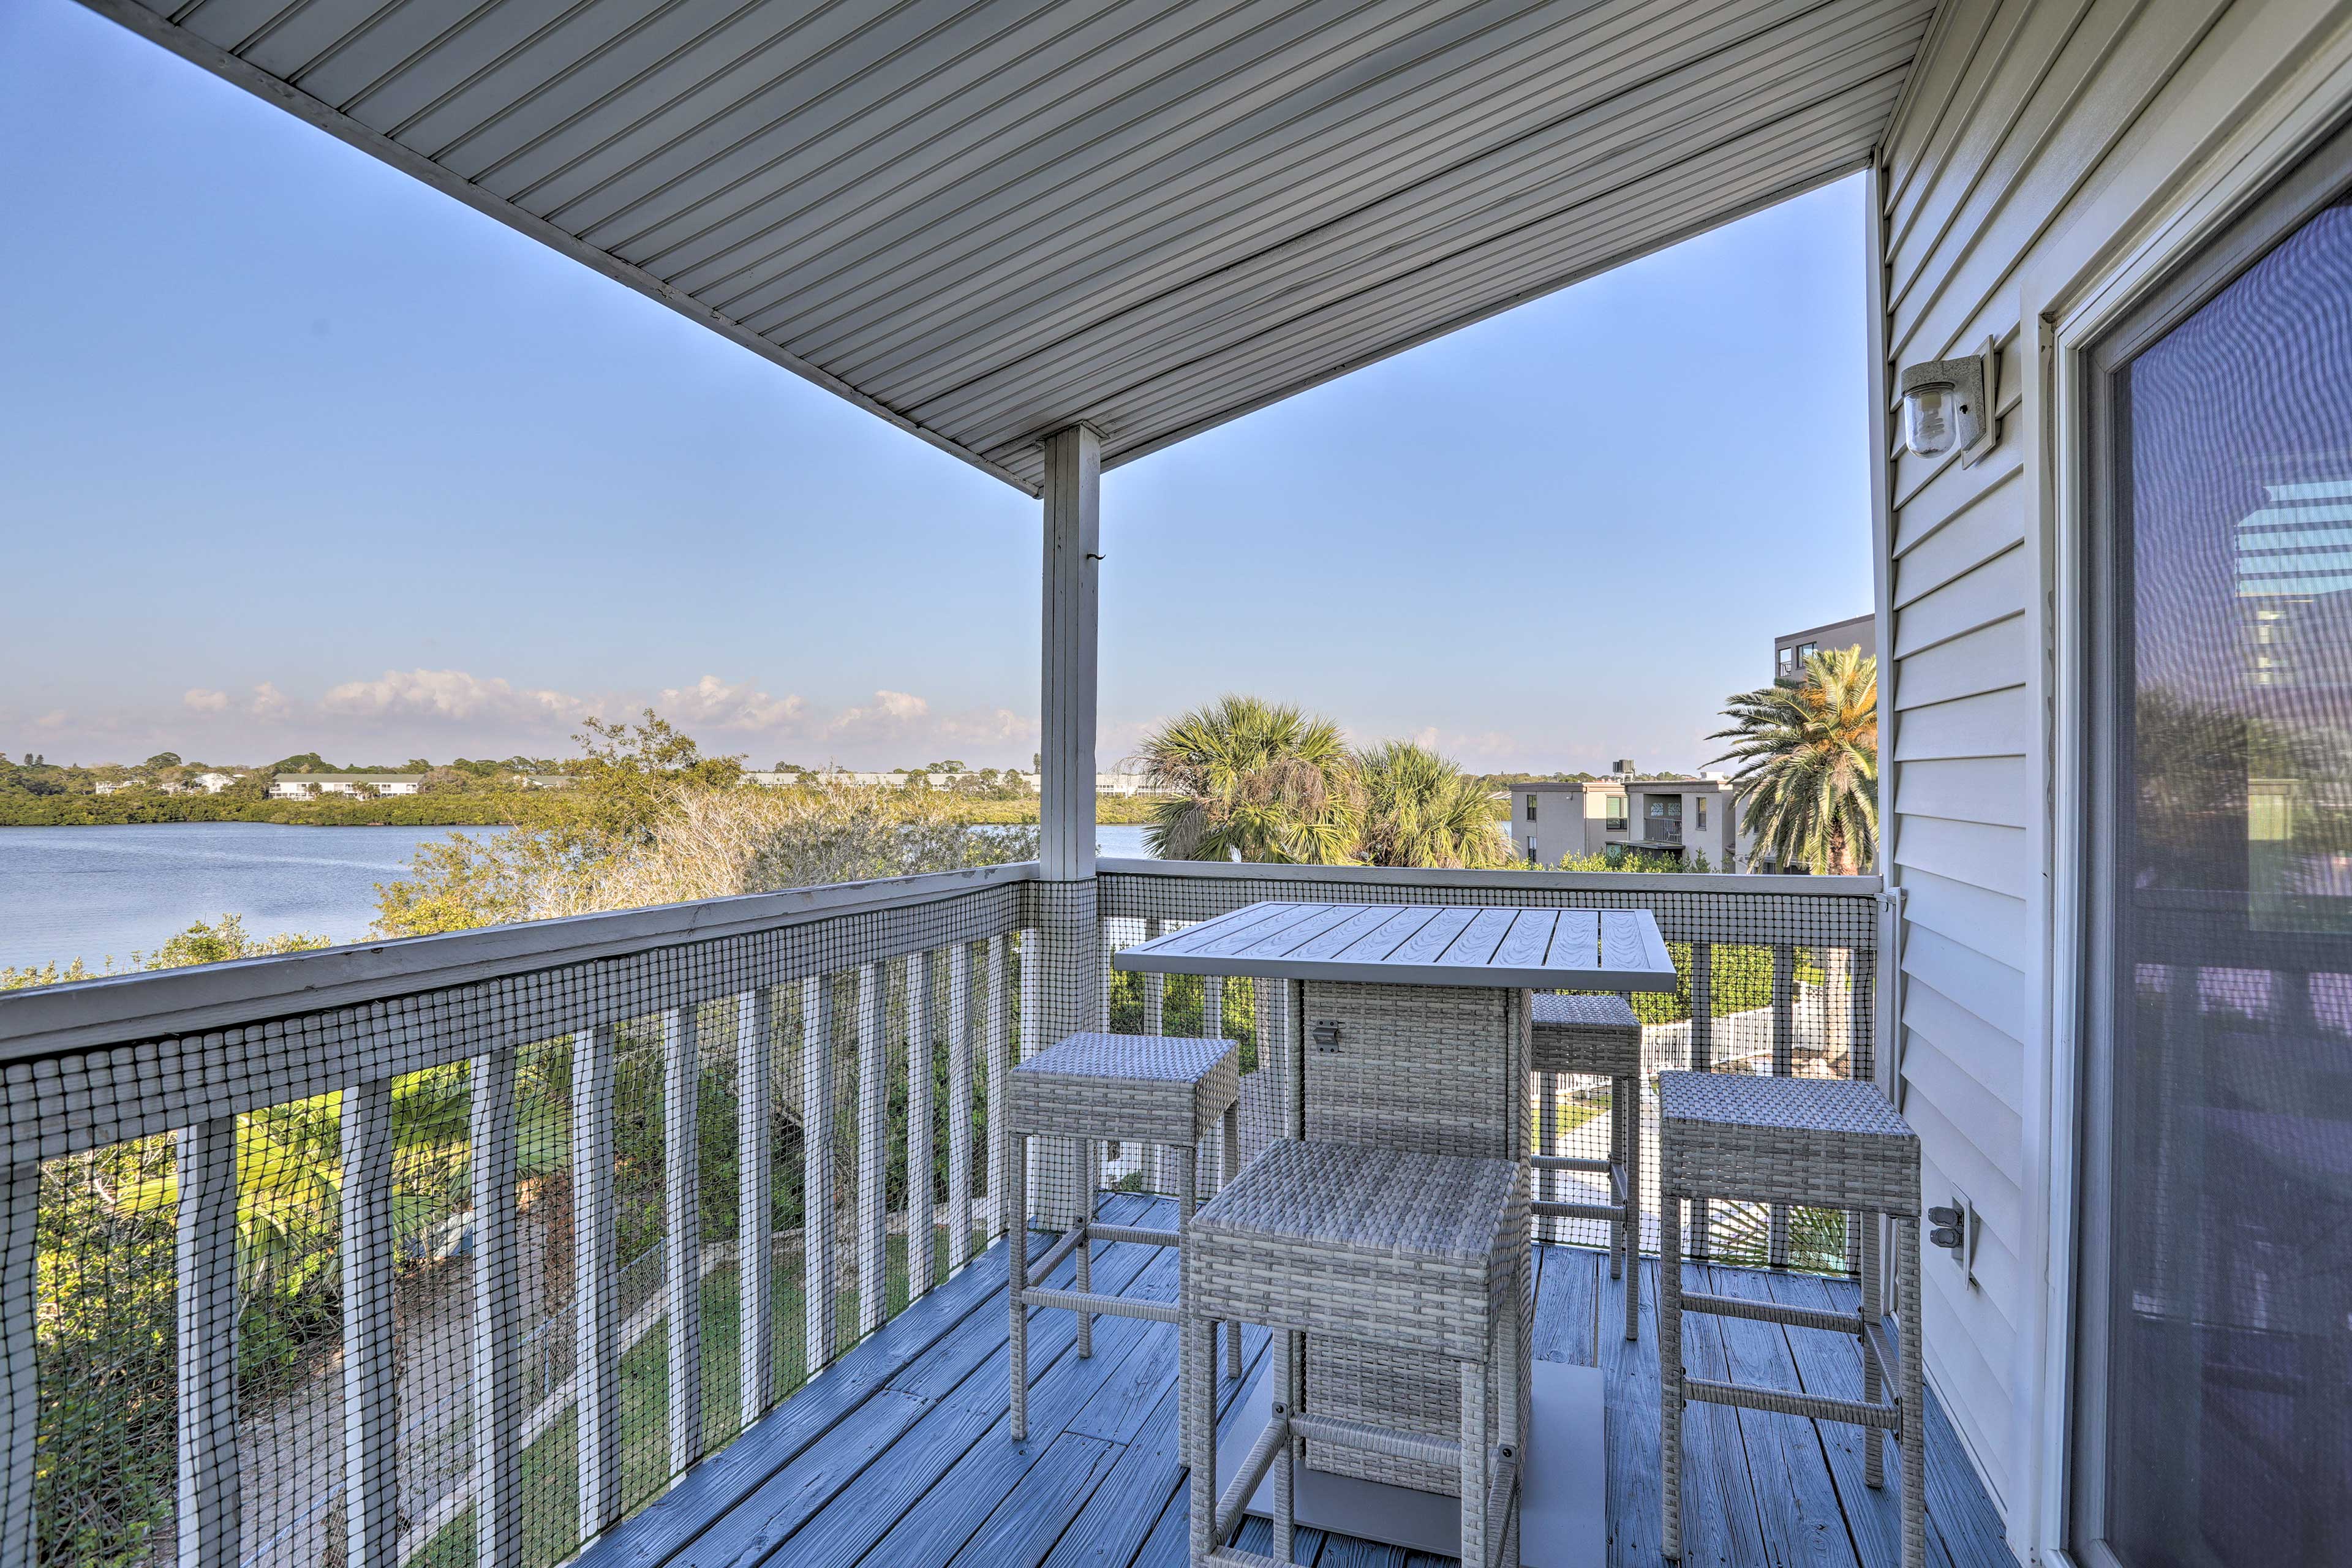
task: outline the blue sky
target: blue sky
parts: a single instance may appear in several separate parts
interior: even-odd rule
[[[0,602],[0,749],[88,763],[153,752],[253,763],[313,748],[336,762],[561,752],[580,714],[655,704],[714,749],[772,762],[1026,763],[1036,742],[1037,503],[62,0],[0,5],[0,184],[11,239],[0,251],[0,519],[10,569]],[[1700,765],[1724,695],[1768,678],[1772,636],[1869,608],[1859,185],[1848,180],[1392,359],[1106,476],[1100,722],[1108,767],[1155,721],[1234,689],[1327,712],[1360,740],[1417,735],[1479,769]]]

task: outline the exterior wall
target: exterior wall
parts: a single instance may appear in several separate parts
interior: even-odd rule
[[[1703,848],[1715,870],[1732,870],[1735,833],[1729,825],[1735,810],[1732,795],[1721,786],[1705,788],[1671,781],[1650,784],[1597,781],[1587,783],[1551,782],[1516,785],[1510,791],[1509,833],[1522,858],[1527,858],[1531,837],[1544,865],[1557,865],[1565,856],[1598,854],[1610,846],[1643,843],[1644,799],[1653,795],[1679,795],[1683,803],[1684,846]],[[1612,796],[1625,799],[1626,826],[1612,829],[1605,805]],[[1697,800],[1706,797],[1707,824],[1703,834],[1697,828]],[[1537,800],[1537,820],[1528,820],[1527,804],[1530,795]]]
[[[1965,1192],[1982,1222],[1972,1274],[1932,1250],[1922,1269],[1927,1368],[2022,1557],[2062,1543],[2071,1329],[2074,1064],[2059,1006],[2074,963],[2053,900],[2068,896],[2076,792],[2063,762],[2080,721],[2053,672],[2077,667],[2068,536],[2078,461],[2064,332],[2152,250],[2174,247],[2209,194],[2256,182],[2244,163],[2263,125],[2325,118],[2352,100],[2351,5],[2100,0],[1947,0],[1887,137],[1875,176],[1885,271],[1872,282],[1885,333],[1874,378],[1882,395],[1903,366],[1999,342],[1998,441],[1974,467],[1896,453],[1888,470],[1880,539],[1892,668],[1885,792],[1887,873],[1905,900],[1897,1006],[1898,1101],[1923,1140],[1928,1202]]]

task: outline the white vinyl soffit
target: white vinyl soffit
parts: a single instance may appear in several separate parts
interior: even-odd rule
[[[1935,0],[1097,0],[793,4],[776,0],[85,0],[99,12],[1034,494],[1043,478],[1042,435],[1078,420],[1097,427],[1108,467],[1863,166],[1885,134]]]

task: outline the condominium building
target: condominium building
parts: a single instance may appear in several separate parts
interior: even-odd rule
[[[1612,846],[1631,847],[1687,859],[1694,849],[1704,854],[1709,866],[1717,870],[1734,870],[1738,849],[1735,799],[1730,781],[1722,774],[1646,780],[1634,778],[1633,762],[1621,759],[1612,775],[1587,781],[1545,781],[1511,785],[1510,837],[1522,857],[1532,864],[1555,865],[1564,858],[1603,853]]]

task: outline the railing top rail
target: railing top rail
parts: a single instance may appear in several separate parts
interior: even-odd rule
[[[553,919],[432,936],[365,943],[0,993],[0,1064],[168,1036],[182,1036],[520,975],[553,968],[916,905],[1034,879],[1037,865],[1027,861],[948,872],[829,885]]]
[[[1835,876],[1739,874],[1703,872],[1660,873],[1580,872],[1509,869],[1431,869],[1358,866],[1101,858],[1097,863],[1098,874],[1204,877],[1363,884],[1381,887],[1426,886],[1577,892],[1624,892],[1646,889],[1661,893],[1716,893],[1729,896],[1789,895],[1873,899],[1883,890],[1883,879],[1875,875]]]

